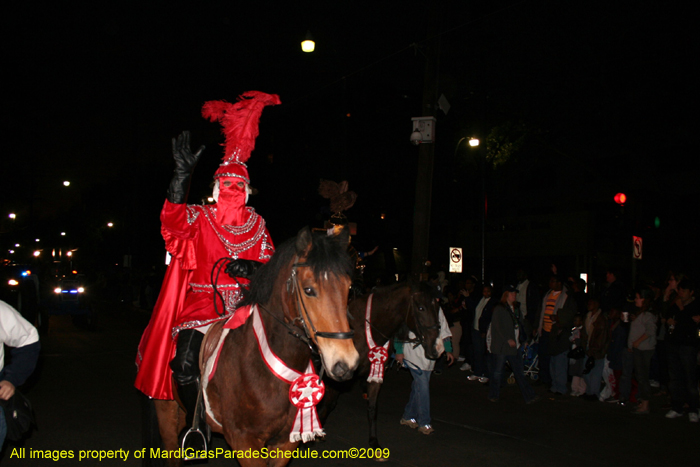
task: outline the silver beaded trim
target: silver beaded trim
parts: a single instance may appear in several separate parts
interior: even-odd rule
[[[228,240],[220,230],[222,227],[215,222],[215,211],[208,206],[205,206],[202,212],[222,244],[231,258],[238,259],[240,253],[249,249],[258,243],[258,242],[265,234],[265,222],[263,218],[255,213],[252,207],[247,208],[251,215],[251,217],[255,216],[255,222],[259,221],[257,230],[253,236],[239,243],[235,243]]]
[[[229,156],[225,157],[223,162],[219,165],[229,165],[234,163],[239,164],[244,166],[246,165],[242,162],[238,161],[238,157],[239,157],[242,151],[240,148],[236,147]]]
[[[214,179],[225,177],[235,178],[239,178],[243,180],[247,183],[250,184],[250,180],[246,177],[243,176],[239,174],[231,173],[219,173],[215,174]]]
[[[247,207],[246,209],[251,214],[246,222],[242,226],[226,225],[222,225],[221,227],[228,232],[232,234],[237,235],[245,234],[251,231],[254,226],[256,221],[259,216],[254,213],[254,209],[251,207]]]
[[[190,283],[189,286],[192,287],[194,293],[199,293],[203,292],[210,293],[213,291],[213,285],[209,284],[200,284]],[[217,285],[217,289],[235,288],[239,288],[241,286],[237,283],[233,284],[223,284]]]
[[[214,322],[230,317],[236,309],[238,305],[243,299],[243,295],[240,290],[236,289],[236,290],[229,289],[227,290],[219,290],[223,297],[224,301],[224,316],[205,320],[195,320],[183,323],[173,328],[172,333],[173,340],[182,329],[192,329],[208,325]],[[217,286],[217,289],[221,289],[225,286]]]
[[[199,215],[199,211],[197,210],[195,206],[187,205],[186,208],[187,216],[187,220],[188,224],[192,225],[196,220]]]
[[[261,259],[265,259],[269,260],[272,256],[274,253],[274,249],[268,242],[268,235],[264,234],[261,246],[261,250],[259,258]]]

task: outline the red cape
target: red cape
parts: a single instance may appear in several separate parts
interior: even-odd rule
[[[178,259],[173,258],[166,272],[161,291],[153,311],[152,317],[142,336],[138,349],[136,362],[138,371],[135,383],[135,387],[151,398],[169,400],[173,400],[172,379],[169,363],[175,355],[175,342],[172,337],[172,330],[176,324],[176,318],[179,313],[173,313],[172,310],[181,311],[184,303],[190,271],[182,268]],[[162,336],[171,336],[163,339]]]

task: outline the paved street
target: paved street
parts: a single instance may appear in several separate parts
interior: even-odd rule
[[[634,416],[627,409],[611,404],[590,402],[566,396],[547,397],[546,387],[535,387],[543,400],[526,407],[516,386],[505,387],[498,403],[488,402],[484,385],[466,380],[466,375],[455,366],[431,379],[433,425],[436,432],[429,437],[398,424],[410,391],[410,374],[390,370],[380,396],[379,435],[382,446],[391,450],[387,466],[462,466],[616,466],[661,464],[675,467],[697,465],[693,460],[700,437],[700,425],[689,423],[687,419],[667,420],[661,407],[666,401],[662,396],[654,396],[650,416]],[[35,383],[27,392],[35,407],[40,428],[21,446],[6,444],[0,463],[3,467],[57,465],[141,465],[132,452],[141,448],[140,396],[133,387],[135,349],[148,317],[146,313],[104,305],[98,307],[96,330],[77,328],[69,316],[52,317],[48,336],[44,336],[41,364]],[[310,448],[318,451],[366,447],[367,429],[364,401],[356,384],[354,391],[341,397],[338,407],[325,425],[328,435],[325,441],[313,444]],[[72,450],[76,456],[79,450],[129,450],[129,460],[79,461],[75,459],[49,460],[12,458],[13,449],[24,447],[28,458],[30,450]],[[292,465],[353,466],[376,465],[376,461],[367,459],[317,460],[293,460]],[[232,465],[232,461],[219,458],[202,465],[218,466]],[[216,438],[213,447],[227,448],[222,439]]]

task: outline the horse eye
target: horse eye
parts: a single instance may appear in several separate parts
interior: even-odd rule
[[[419,305],[419,311],[424,311],[425,309],[425,307],[421,305],[420,307]]]
[[[311,287],[307,287],[303,289],[303,290],[306,296],[311,297],[315,297],[316,295],[316,294],[315,290]]]

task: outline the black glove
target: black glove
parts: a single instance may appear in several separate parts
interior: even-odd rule
[[[263,263],[253,260],[237,259],[229,262],[224,271],[232,278],[242,278],[251,279],[257,270]]]
[[[167,194],[168,201],[175,204],[182,204],[186,202],[192,173],[205,147],[203,144],[196,153],[192,153],[190,147],[190,135],[189,131],[184,131],[176,138],[172,138],[172,145],[173,155],[176,165],[173,178],[171,181]]]

